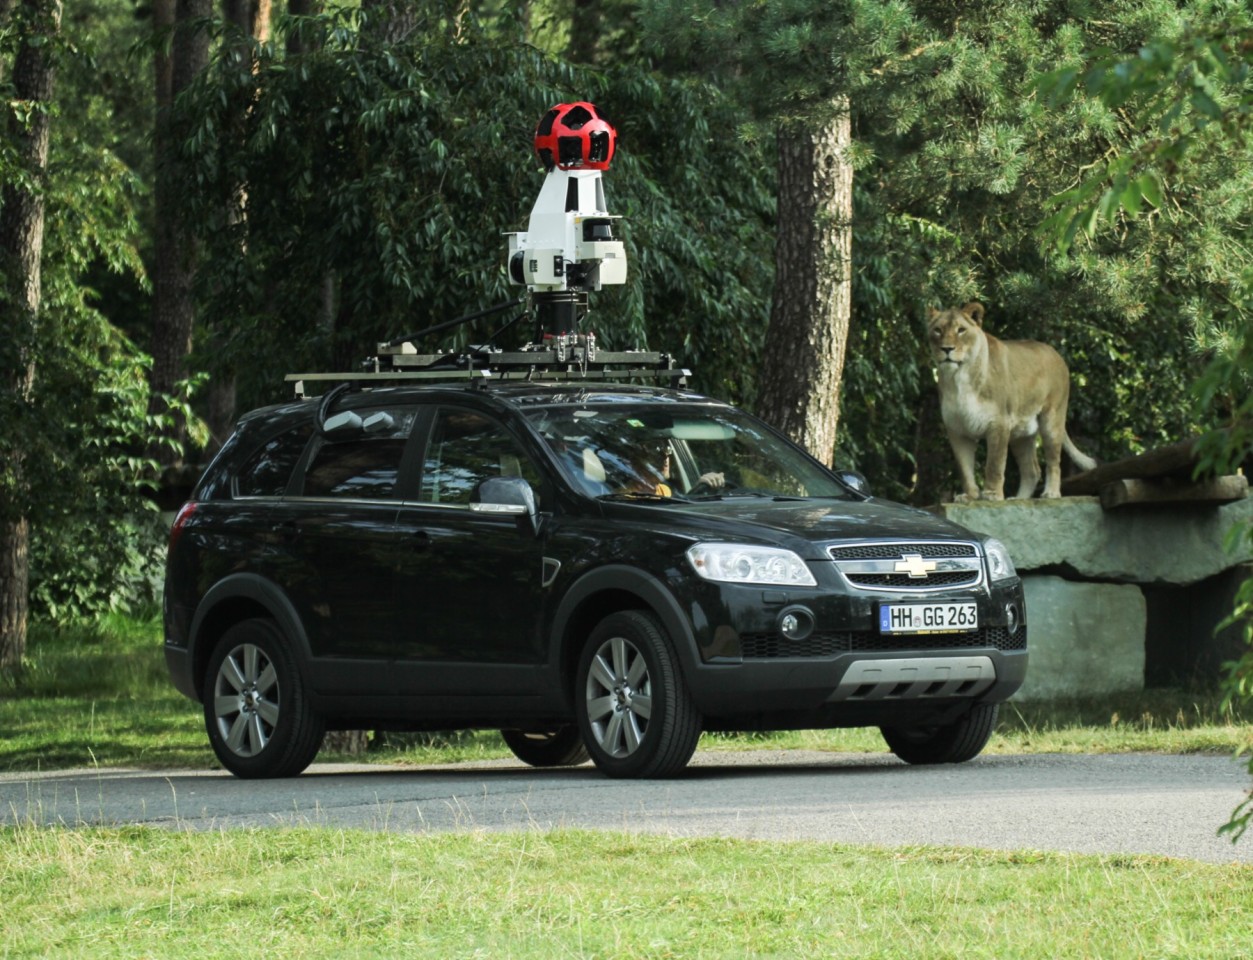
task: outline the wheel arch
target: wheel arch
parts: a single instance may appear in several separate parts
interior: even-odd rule
[[[215,584],[198,604],[189,634],[189,653],[194,688],[200,697],[209,659],[219,639],[234,625],[246,620],[260,617],[274,620],[296,647],[298,668],[307,681],[308,639],[296,610],[281,589],[272,582],[256,574],[241,573],[229,576]]]
[[[618,564],[600,567],[580,577],[563,596],[553,620],[552,635],[553,655],[560,679],[562,700],[572,709],[571,691],[580,653],[587,638],[596,624],[611,614],[624,610],[640,610],[654,615],[671,639],[685,676],[694,668],[697,659],[695,638],[687,618],[677,600],[661,581],[636,567]]]

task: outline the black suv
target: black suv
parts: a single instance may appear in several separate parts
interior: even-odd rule
[[[244,417],[175,520],[170,539],[164,613],[166,658],[176,688],[203,704],[209,738],[224,767],[242,777],[295,776],[313,760],[326,729],[426,730],[497,727],[518,758],[537,767],[593,762],[610,777],[661,777],[683,770],[703,730],[754,730],[879,725],[891,751],[910,763],[959,762],[976,756],[993,730],[998,705],[1019,688],[1027,666],[1023,590],[1004,547],[930,514],[869,496],[859,476],[829,471],[770,427],[733,407],[690,392],[660,387],[529,383],[334,388],[323,396],[261,409]]]

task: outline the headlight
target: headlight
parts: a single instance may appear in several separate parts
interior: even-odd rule
[[[991,580],[994,582],[1013,578],[1017,576],[1015,568],[1005,545],[996,539],[988,539],[983,544],[988,562]]]
[[[705,543],[692,546],[687,552],[688,558],[697,574],[708,580],[772,585],[815,586],[816,581],[806,564],[792,551],[780,548],[726,543]]]

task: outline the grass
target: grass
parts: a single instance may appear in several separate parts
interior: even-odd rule
[[[74,767],[207,768],[217,765],[207,743],[199,706],[176,693],[169,682],[161,649],[159,621],[111,617],[94,624],[55,628],[33,625],[21,684],[0,689],[0,771],[48,770]],[[1221,707],[1217,694],[1200,695],[1178,690],[1155,690],[1099,701],[1010,704],[1002,708],[1000,724],[987,748],[988,753],[1197,752],[1227,753],[1253,748],[1253,713]],[[365,760],[421,764],[510,757],[510,753],[494,731],[415,736],[378,737]],[[876,728],[757,734],[706,734],[702,739],[701,750],[798,749],[843,752],[882,752],[886,749]],[[320,760],[349,759],[324,752]]]
[[[161,647],[160,624],[154,617],[138,620],[113,615],[95,623],[56,627],[32,624],[22,678],[17,686],[0,687],[0,770],[39,770],[97,766],[176,767],[207,767],[215,761],[206,739],[199,707],[176,692],[170,683]]]
[[[586,958],[796,957],[959,958],[1151,957],[1228,958],[1251,955],[1248,931],[1253,928],[1253,867],[1207,865],[1166,859],[911,848],[888,850],[843,845],[676,838],[571,831],[413,835],[317,829],[276,829],[203,833],[141,829],[63,829],[23,826],[0,830],[0,956],[180,957],[212,956]]]
[[[197,957],[206,956],[586,958],[815,957],[885,958],[1253,957],[1253,868],[1138,856],[1106,856],[697,839],[572,831],[420,835],[308,828],[218,831],[44,827],[26,822],[0,830],[0,957]],[[0,771],[74,766],[213,767],[197,706],[173,692],[165,675],[157,623],[116,620],[89,627],[34,631],[22,685],[0,690]],[[1249,717],[1180,691],[1153,691],[1114,702],[1008,706],[990,752],[1231,751],[1249,743]],[[377,740],[370,759],[422,763],[510,756],[496,735],[480,732]],[[792,749],[883,751],[876,730],[705,736],[702,750]]]

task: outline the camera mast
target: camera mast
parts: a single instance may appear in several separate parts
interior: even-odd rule
[[[614,235],[613,224],[619,218],[608,212],[602,175],[609,167],[616,148],[617,132],[590,102],[583,101],[553,106],[542,118],[534,134],[534,148],[547,173],[524,231],[509,233],[506,265],[510,284],[526,286],[526,295],[381,343],[359,372],[288,374],[302,396],[307,382],[333,381],[466,380],[485,384],[493,380],[656,380],[684,386],[691,371],[677,367],[671,355],[648,351],[606,351],[598,348],[593,331],[583,329],[588,313],[588,293],[627,281],[627,259],[623,242]],[[521,310],[485,343],[447,352],[423,352],[416,345],[425,337],[513,308]],[[512,352],[498,348],[493,341],[529,316],[534,322],[533,339]]]

